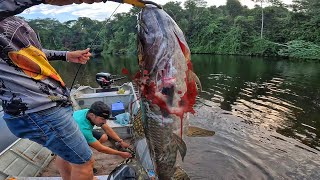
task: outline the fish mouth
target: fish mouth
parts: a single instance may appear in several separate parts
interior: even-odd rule
[[[154,7],[157,7],[159,9],[163,9],[162,6],[152,1],[143,0],[143,1],[146,5],[146,7],[152,7],[150,6]]]

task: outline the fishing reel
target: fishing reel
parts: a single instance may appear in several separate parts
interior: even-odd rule
[[[116,78],[117,77],[116,75],[112,75],[109,73],[108,73],[101,72],[96,74],[96,82],[102,87],[100,88],[107,89],[111,88],[111,86],[114,82],[125,78],[126,77],[122,77]]]

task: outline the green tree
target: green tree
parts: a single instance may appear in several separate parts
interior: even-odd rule
[[[268,2],[268,0],[251,0],[254,2],[260,2],[261,14],[261,25],[260,38],[262,39],[263,38],[264,24],[264,11],[263,4],[264,2]]]
[[[242,14],[243,7],[242,6],[240,2],[238,1],[240,0],[227,0],[226,4],[226,8],[229,14],[234,18],[237,16]]]

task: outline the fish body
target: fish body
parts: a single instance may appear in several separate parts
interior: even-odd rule
[[[182,138],[183,126],[183,122],[188,112],[194,113],[193,106],[195,102],[197,94],[197,88],[195,75],[192,70],[192,65],[190,59],[190,51],[182,31],[175,22],[164,10],[151,6],[146,6],[140,13],[138,19],[138,55],[140,71],[136,77],[141,96],[142,122],[144,130],[138,132],[144,132],[150,153],[153,160],[157,177],[162,180],[173,179],[176,169],[175,165],[178,151],[183,159],[185,157],[187,149],[186,145]]]

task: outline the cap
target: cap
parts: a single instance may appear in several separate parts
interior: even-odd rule
[[[102,118],[108,119],[110,115],[111,109],[110,111],[110,107],[101,101],[96,101],[98,102],[94,102],[91,106],[89,110],[89,112],[90,112],[96,115],[97,116],[104,117]]]

